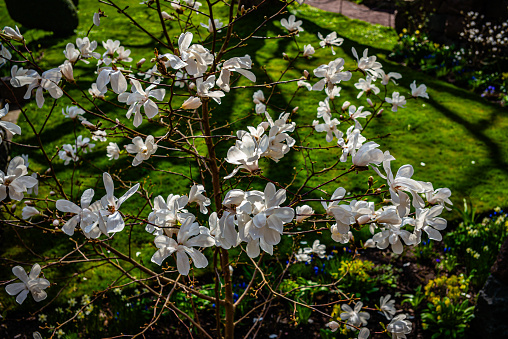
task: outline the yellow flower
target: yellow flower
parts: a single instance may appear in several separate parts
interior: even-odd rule
[[[406,28],[403,28],[402,32],[405,34],[408,32]]]
[[[420,33],[419,29],[418,31],[417,29],[415,32],[416,35],[419,35]]]

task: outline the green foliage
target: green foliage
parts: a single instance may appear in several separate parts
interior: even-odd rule
[[[409,303],[412,307],[414,311],[415,310],[419,308],[422,303],[426,298],[426,294],[422,291],[422,287],[420,284],[415,290],[415,294],[404,294],[403,297],[407,298],[403,300],[401,304]]]
[[[309,305],[313,302],[315,294],[320,293],[325,293],[329,292],[329,288],[320,285],[316,282],[311,280],[307,280],[299,276],[296,280],[288,279],[283,280],[280,286],[281,293],[282,293],[303,304]],[[296,310],[296,320],[298,324],[300,323],[307,324],[312,312],[312,310],[307,307],[297,304],[289,303],[288,306],[289,311],[292,311],[295,306]]]
[[[466,300],[460,303],[451,302],[449,298],[445,297],[443,301],[439,301],[436,303],[429,303],[428,308],[422,313],[423,327],[433,336],[430,338],[463,338],[468,327],[468,323],[473,319],[474,306],[469,306],[469,302]]]
[[[444,239],[445,244],[450,248],[452,253],[457,257],[461,258],[469,275],[473,286],[480,288],[485,282],[490,273],[490,269],[496,258],[501,246],[508,235],[508,223],[507,216],[501,208],[496,208],[493,212],[483,219],[480,223],[475,221],[474,209],[470,208],[466,207],[463,212],[463,222],[460,223],[457,228],[447,233]]]

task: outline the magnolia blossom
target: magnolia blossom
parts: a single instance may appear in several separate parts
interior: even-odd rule
[[[211,98],[219,104],[221,103],[221,99],[220,98],[225,96],[224,92],[220,91],[215,91],[211,92],[210,89],[212,89],[215,85],[215,75],[211,75],[204,81],[201,77],[196,80],[197,95],[200,97],[207,97]]]
[[[98,27],[99,27],[100,23],[100,12],[96,13],[94,13],[93,16],[93,24]]]
[[[200,212],[204,214],[208,214],[208,209],[205,207],[210,205],[211,203],[210,199],[201,194],[205,192],[204,186],[199,184],[196,184],[192,186],[189,194],[189,198],[188,202],[189,204],[195,202],[197,203],[200,208]]]
[[[386,229],[380,232],[375,234],[372,239],[376,244],[377,248],[382,249],[386,249],[390,244],[392,251],[396,254],[401,254],[403,251],[403,245],[401,239],[408,245],[414,245],[414,238],[410,232],[401,228],[404,225],[400,224],[392,224],[386,223]]]
[[[340,314],[340,319],[347,321],[347,328],[350,330],[356,330],[355,328],[349,325],[357,326],[357,327],[362,325],[366,327],[368,319],[370,319],[370,315],[366,312],[360,312],[363,306],[363,302],[357,302],[353,310],[348,304],[342,304],[341,307],[344,312]]]
[[[380,298],[380,308],[383,313],[388,320],[391,320],[396,312],[395,305],[395,300],[390,300],[391,296],[390,294]]]
[[[117,143],[110,142],[108,146],[106,148],[107,152],[107,156],[109,159],[110,160],[117,160],[119,157],[121,152]]]
[[[428,235],[429,239],[440,241],[442,240],[442,235],[438,232],[444,230],[447,226],[447,221],[443,218],[437,216],[443,212],[444,206],[442,205],[436,205],[430,208],[423,209],[419,208],[416,209],[415,228],[415,232],[418,236],[422,230]]]
[[[215,30],[217,30],[217,32],[221,32],[220,28],[221,29],[224,25],[219,19],[214,19],[212,24],[212,20],[210,19],[208,19],[208,25],[204,23],[200,23],[201,26],[205,28],[210,32],[208,33],[213,33],[214,31],[214,27],[215,25]]]
[[[189,213],[184,209],[188,202],[188,196],[184,195],[184,196],[169,194],[166,200],[160,195],[155,198],[152,211],[149,215],[148,218],[149,223],[146,225],[145,230],[150,233],[157,235],[165,234],[170,237],[178,232],[177,224],[181,223],[188,217],[193,215]]]
[[[4,46],[0,42],[0,67],[4,65],[6,62],[12,58],[12,56],[9,50]]]
[[[411,333],[412,329],[412,324],[410,321],[406,320],[407,316],[408,315],[402,314],[400,314],[392,319],[392,320],[386,327],[387,331],[391,333],[393,339],[406,339],[406,334],[407,334]]]
[[[381,83],[384,86],[389,85],[387,84],[391,81],[390,80],[395,84],[397,85],[396,81],[393,79],[401,79],[402,77],[403,76],[399,73],[395,72],[390,72],[387,74],[381,69],[379,69],[378,72],[378,76],[380,76],[382,80]]]
[[[252,173],[259,171],[258,161],[261,156],[268,148],[268,138],[265,137],[258,142],[252,135],[247,133],[240,137],[242,138],[236,141],[235,146],[230,147],[227,153],[226,161],[231,164],[240,165],[233,170],[234,171],[223,179],[228,179],[234,176],[240,169],[244,169]]]
[[[365,92],[368,96],[371,92],[377,95],[380,91],[380,89],[371,82],[376,80],[372,77],[368,75],[365,79],[359,79],[358,83],[353,84],[359,91],[360,89],[359,95],[358,93],[357,98],[360,98]]]
[[[41,273],[41,269],[40,265],[36,263],[32,267],[30,274],[28,276],[23,267],[19,266],[13,267],[12,271],[14,275],[23,282],[17,283],[13,283],[6,286],[6,292],[10,295],[17,295],[16,300],[17,304],[22,304],[30,291],[35,301],[39,302],[47,298],[47,293],[43,290],[50,286],[50,282],[46,279],[42,278],[38,278],[39,274]]]
[[[329,142],[333,141],[333,136],[334,136],[338,139],[342,138],[342,132],[337,129],[337,127],[340,123],[337,118],[331,119],[331,115],[325,114],[322,117],[324,121],[324,123],[320,124],[318,120],[314,120],[313,122],[313,126],[315,127],[316,132],[325,132],[327,133],[326,137],[326,141]]]
[[[448,207],[444,205],[447,204],[451,206],[453,205],[453,204],[449,198],[450,198],[451,194],[452,194],[450,189],[448,188],[439,188],[435,190],[434,191],[432,185],[430,185],[429,189],[426,193],[426,200],[431,204],[438,204],[444,206],[448,211],[452,210]]]
[[[64,55],[69,62],[73,64],[77,62],[80,58],[80,50],[78,49],[76,49],[75,45],[72,43],[68,43],[66,46],[65,50],[63,52]],[[85,60],[84,60],[83,61],[87,63],[89,62]]]
[[[84,191],[81,197],[81,207],[70,201],[62,199],[56,201],[56,207],[60,212],[76,214],[62,226],[62,231],[69,236],[73,235],[77,224],[79,224],[80,228],[84,231],[86,235],[92,238],[96,238],[100,235],[100,231],[98,229],[94,232],[91,231],[97,223],[98,219],[98,215],[93,212],[90,207],[94,194],[94,190],[90,188]]]
[[[165,235],[160,235],[156,237],[154,241],[156,246],[159,250],[153,255],[151,261],[159,265],[169,256],[176,252],[177,269],[181,275],[188,275],[190,270],[189,257],[191,258],[196,268],[205,268],[208,264],[208,260],[203,254],[193,247],[209,247],[215,245],[215,240],[210,234],[208,228],[201,226],[196,222],[194,217],[188,217],[183,222],[178,232],[176,241],[172,238]]]
[[[122,231],[125,227],[125,223],[122,215],[119,211],[121,205],[139,189],[140,184],[138,183],[129,189],[123,196],[118,199],[114,196],[114,184],[111,176],[107,173],[103,173],[103,178],[106,194],[101,200],[102,209],[99,212],[99,223],[101,228],[107,230],[107,233],[114,233]]]
[[[75,80],[73,74],[73,68],[72,63],[67,60],[63,64],[58,67],[60,71],[66,80],[70,82],[74,82]]]
[[[24,39],[23,35],[21,35],[21,34],[18,27],[16,25],[14,29],[8,26],[5,26],[3,32],[9,38],[19,42],[22,42]]]
[[[329,328],[333,332],[337,331],[338,327],[339,329],[340,327],[339,323],[335,321],[332,321],[328,323],[325,326]]]
[[[400,95],[398,92],[393,92],[392,97],[393,98],[385,98],[385,101],[392,104],[392,110],[393,112],[397,112],[398,107],[406,108],[402,105],[405,105],[406,103],[405,97]]]
[[[86,154],[88,150],[91,151],[94,146],[95,148],[95,144],[91,143],[90,144],[90,139],[87,137],[83,138],[82,135],[79,135],[76,140],[76,148],[79,149],[80,149]]]
[[[353,157],[352,160],[353,165],[360,167],[364,167],[370,165],[368,164],[373,164],[378,165],[382,163],[384,159],[384,155],[382,151],[378,149],[380,145],[372,141],[366,143],[361,146]]]
[[[230,249],[231,247],[235,247],[239,245],[241,241],[238,233],[235,228],[234,217],[229,211],[225,211],[219,220],[216,211],[212,213],[209,218],[210,234],[214,237],[216,246],[226,249]]]
[[[58,153],[59,158],[64,161],[64,165],[68,165],[71,161],[76,162],[80,159],[77,155],[77,150],[76,145],[66,144],[64,144],[61,149]]]
[[[361,130],[363,129],[361,125],[357,119],[360,118],[365,118],[368,116],[372,113],[367,111],[363,112],[364,105],[359,107],[358,106],[358,110],[355,105],[350,105],[348,108],[349,117],[354,121],[355,121],[355,129]]]
[[[324,258],[326,253],[326,245],[320,243],[318,239],[316,239],[313,243],[312,247],[310,247],[304,248],[304,253],[305,253],[309,254],[314,253],[320,258]]]
[[[296,223],[300,223],[302,222],[313,215],[315,211],[309,206],[308,205],[305,205],[301,206],[297,206],[296,209]]]
[[[112,39],[108,39],[105,43],[103,40],[102,44],[103,46],[106,50],[103,55],[103,56],[107,56],[107,55],[112,57],[116,51],[120,46],[120,41],[118,40],[113,41]]]
[[[246,69],[251,69],[252,65],[251,59],[249,55],[245,55],[244,57],[235,57],[228,60],[223,64],[219,78],[217,80],[217,85],[223,90],[227,92],[231,91],[229,85],[231,72],[237,72],[241,74],[254,83],[256,80],[256,76],[251,72]]]
[[[379,71],[382,67],[381,63],[377,62],[376,60],[376,56],[372,56],[368,57],[368,49],[365,49],[361,58],[359,58],[355,48],[353,47],[352,46],[352,51],[353,55],[357,60],[358,67],[361,71],[366,72],[375,77],[379,75]]]
[[[309,44],[308,45],[304,45],[303,53],[303,57],[311,57],[315,52],[315,50],[313,46]]]
[[[315,84],[314,84],[312,89],[315,91],[321,91],[326,85],[330,90],[335,86],[333,85],[340,83],[340,81],[347,81],[351,79],[352,74],[348,71],[343,72],[345,60],[341,58],[337,58],[329,63],[328,65],[320,65],[318,68],[314,69],[314,74],[316,77],[323,78]]]
[[[291,33],[292,32],[301,32],[305,30],[300,26],[304,23],[300,20],[296,21],[296,19],[295,15],[290,15],[288,19],[283,18],[281,21],[281,25],[285,28]]]
[[[211,54],[209,50],[198,44],[191,45],[193,37],[193,34],[190,32],[186,32],[181,34],[178,41],[178,49],[180,53],[182,60],[187,63],[186,70],[189,75],[196,75],[205,73],[209,65],[213,64],[214,58],[212,54]],[[215,81],[215,76],[212,80]]]
[[[75,119],[77,118],[81,121],[86,120],[83,116],[83,115],[85,112],[84,110],[77,106],[66,106],[64,111],[63,107],[62,110],[62,114],[63,114],[65,118]]]
[[[318,38],[321,40],[319,44],[323,48],[327,46],[331,47],[332,54],[334,55],[336,54],[334,50],[333,51],[333,46],[341,46],[344,40],[343,38],[337,37],[337,33],[336,32],[332,32],[325,37],[324,38],[320,32],[318,32]]]
[[[255,105],[255,110],[257,114],[262,114],[266,112],[265,98],[263,93],[262,90],[257,90],[259,91],[254,92],[253,97],[253,101],[256,106]]]
[[[98,69],[98,76],[96,84],[97,89],[101,92],[105,91],[107,84],[111,83],[111,87],[116,94],[120,94],[124,93],[127,89],[127,82],[125,78],[120,69],[114,69],[110,67],[103,67]]]
[[[39,211],[35,208],[31,206],[25,205],[22,210],[22,219],[26,220],[31,218],[32,217],[40,214],[40,211]]]
[[[30,99],[33,89],[37,88],[35,97],[38,107],[41,109],[44,103],[43,90],[48,91],[53,98],[58,99],[64,94],[58,84],[61,79],[62,74],[59,68],[55,68],[44,72],[41,76],[36,72],[27,72],[21,75],[17,75],[11,79],[11,84],[15,87],[21,87],[25,85],[29,85],[23,99]]]
[[[149,134],[144,143],[140,135],[132,139],[133,143],[126,146],[126,151],[131,154],[136,154],[133,160],[132,165],[137,166],[145,160],[149,159],[151,155],[155,153],[158,147],[153,136]]]
[[[416,87],[416,81],[412,81],[414,82],[410,84],[411,94],[414,97],[422,97],[428,99],[429,99],[428,93],[426,92],[427,88],[424,84],[419,85],[421,86]]]
[[[92,83],[91,87],[92,88],[88,89],[89,94],[94,98],[97,98],[104,99],[107,91],[107,87],[104,87],[99,90],[96,83]]]
[[[21,128],[17,125],[13,123],[8,121],[0,120],[0,127],[5,129],[11,133],[21,135]],[[9,105],[7,102],[4,107],[4,108],[0,109],[0,119],[6,116],[9,111]],[[2,141],[2,135],[0,132],[0,144]]]
[[[182,104],[181,108],[184,109],[195,109],[199,108],[202,104],[201,100],[197,97],[191,96]]]
[[[118,96],[118,101],[123,102],[130,106],[127,112],[126,116],[129,120],[133,112],[134,114],[133,126],[138,127],[142,122],[141,107],[143,107],[146,115],[149,119],[151,119],[160,112],[157,105],[150,97],[157,99],[158,101],[162,101],[165,95],[165,89],[154,89],[158,83],[148,86],[144,91],[138,80],[131,79],[132,88],[131,89],[132,93],[125,92]]]
[[[27,189],[35,186],[38,182],[36,178],[27,175],[27,168],[22,157],[18,156],[10,160],[6,174],[0,169],[0,201],[3,201],[8,195],[13,200],[21,201],[24,196],[23,192],[27,192]]]

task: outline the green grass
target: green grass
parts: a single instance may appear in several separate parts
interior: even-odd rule
[[[230,56],[251,54],[259,83],[274,81],[288,64],[280,58],[284,51],[292,58],[306,44],[311,43],[316,49],[315,57],[309,61],[300,59],[288,73],[291,77],[300,77],[306,68],[310,73],[316,67],[333,59],[330,49],[318,48],[316,33],[321,32],[324,36],[334,30],[346,40],[335,57],[345,57],[347,68],[353,69],[355,64],[350,52],[353,45],[360,54],[364,48],[369,48],[369,55],[376,54],[386,70],[401,72],[404,77],[396,88],[408,97],[409,85],[413,80],[427,85],[430,100],[411,100],[405,108],[396,113],[385,110],[382,117],[375,121],[367,135],[392,135],[379,141],[382,150],[389,150],[397,159],[392,166],[394,170],[407,163],[415,166],[415,179],[433,182],[435,188],[448,187],[452,189],[454,203],[460,206],[463,198],[470,199],[480,212],[499,206],[508,206],[508,158],[507,151],[508,137],[508,112],[467,91],[399,65],[387,59],[397,40],[395,30],[350,19],[338,14],[327,13],[306,5],[291,8],[290,12],[303,21],[304,30],[298,39],[299,50],[291,40],[253,39],[245,48],[233,52]],[[97,199],[104,194],[101,172],[122,173],[129,186],[141,181],[152,195],[187,194],[191,183],[177,176],[151,171],[146,166],[130,167],[131,159],[124,155],[117,161],[110,162],[106,157],[106,143],[97,142],[93,152],[82,156],[84,160],[73,175],[73,165],[65,166],[57,157],[54,162],[57,175],[67,188],[73,179],[73,198],[79,197],[86,188],[94,187]],[[112,9],[101,4],[108,17],[102,19],[100,28],[94,28],[89,36],[91,40],[119,39],[123,45],[132,50],[133,63],[143,57],[150,61],[155,47],[163,53],[167,52]],[[42,57],[40,64],[45,69],[56,67],[64,61],[63,51],[67,43],[85,35],[91,24],[92,15],[99,6],[98,2],[81,0],[79,6],[80,23],[75,36],[59,40],[42,31],[21,29],[36,57]],[[89,132],[60,116],[62,108],[72,103],[68,98],[61,98],[57,103],[50,119],[41,136],[50,157],[56,155],[56,148],[74,141],[74,128],[77,135],[89,136]],[[233,122],[253,112],[252,95],[254,89],[233,91],[224,98],[222,105],[215,107],[212,116],[214,126],[220,126],[227,121]],[[293,149],[281,162],[261,161],[265,176],[284,183],[290,182],[287,168],[295,168],[299,174],[294,183],[302,183],[304,178],[302,153]],[[294,118],[298,125],[310,125],[315,118],[317,104],[326,95],[301,89],[288,108],[300,107]],[[35,246],[37,252],[49,258],[75,246],[65,235],[51,235],[55,242],[41,243],[39,239],[50,235],[35,232],[22,238],[28,246]],[[149,263],[155,248],[152,243],[153,237],[144,231],[144,225],[132,228],[132,253],[140,251],[144,263]],[[74,69],[80,88],[67,84],[64,89],[77,100],[82,100],[81,90],[86,91],[94,80],[93,66],[82,64]],[[352,173],[339,182],[325,187],[329,194],[340,185],[354,193],[364,192],[367,187],[367,176],[376,174],[370,171],[356,175]],[[128,11],[135,19],[147,23],[146,28],[156,36],[162,38],[154,12],[135,6],[140,1],[131,1],[132,9]],[[40,129],[54,101],[46,95],[46,105],[39,110],[33,100],[24,107],[31,121]],[[104,266],[93,271],[95,285],[79,283],[79,293],[86,293],[106,287],[109,279],[99,279],[116,273]],[[338,107],[346,98],[357,106],[366,104],[365,97],[355,100],[357,92],[353,85],[360,76],[356,73],[351,81],[342,84],[341,96],[335,100]],[[157,168],[189,172],[189,159],[174,159],[157,161]],[[1,256],[23,261],[27,258],[26,252],[20,250],[20,242],[16,240],[3,247]],[[274,106],[286,107],[297,85],[293,84],[277,89],[282,95],[270,103]],[[125,110],[99,101],[98,106],[112,118],[118,118],[131,128],[132,124],[124,118]],[[313,155],[317,168],[334,162],[341,153],[318,151]],[[48,167],[41,155],[30,153],[30,170],[44,173]],[[15,138],[18,143],[36,144],[22,116],[19,122],[24,134]],[[280,24],[278,20],[257,33],[258,36],[283,34]],[[148,124],[145,119],[139,131],[159,136],[164,134],[163,128]],[[126,248],[131,231],[127,229],[112,240],[116,247]],[[124,210],[139,211],[139,206],[145,202],[139,197],[133,197],[124,206]],[[305,139],[310,145],[326,145],[323,134],[314,133]],[[6,25],[14,26],[2,2],[0,6],[0,21]],[[255,17],[237,29],[240,36],[245,35],[255,24]],[[217,155],[222,159],[233,142],[222,142]],[[243,121],[232,124],[226,132],[246,129]],[[335,171],[309,183],[315,186],[339,172]],[[171,22],[170,37],[178,36],[178,27]],[[121,142],[120,147],[128,143],[121,138],[110,137],[108,141]],[[13,148],[13,155],[28,153],[27,149]],[[249,124],[256,126],[262,119],[255,116]],[[252,187],[261,188],[263,181],[255,179]],[[43,197],[56,187],[40,190]],[[2,279],[11,279],[10,272],[3,271]],[[59,279],[59,272],[51,272],[49,278]],[[150,208],[144,208],[141,216],[147,216]],[[108,99],[115,101],[116,96],[109,92]],[[194,180],[199,181],[195,167],[193,171]],[[144,71],[152,66],[148,61],[143,67]],[[269,109],[273,117],[277,114],[273,107]],[[266,66],[268,77],[262,71],[261,66]],[[5,67],[0,72],[7,75],[9,70]],[[249,85],[243,78],[238,84]],[[87,103],[86,108],[93,109],[92,103]],[[54,211],[54,205],[49,202],[48,207]],[[120,188],[117,197],[126,191]],[[6,234],[16,237],[9,229]],[[195,24],[206,20],[197,18]],[[347,169],[349,164],[338,168]],[[104,52],[101,45],[97,51]],[[87,116],[93,123],[97,120]],[[157,154],[165,154],[161,149]]]

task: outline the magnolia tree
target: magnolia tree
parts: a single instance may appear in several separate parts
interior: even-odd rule
[[[198,330],[205,337],[235,338],[235,326],[250,317],[266,315],[274,299],[280,299],[329,318],[327,326],[334,332],[341,323],[364,339],[373,333],[388,332],[395,338],[404,338],[413,328],[406,315],[395,309],[395,301],[388,295],[381,298],[379,305],[364,306],[361,300],[343,293],[334,284],[335,304],[341,304],[342,313],[333,318],[321,305],[301,303],[279,287],[293,262],[310,260],[311,255],[324,257],[327,247],[316,240],[312,247],[296,249],[279,275],[273,277],[262,264],[272,256],[282,259],[276,250],[283,237],[313,233],[341,244],[354,243],[353,231],[367,228],[373,236],[361,246],[402,253],[405,246],[419,245],[423,235],[439,242],[447,221],[439,216],[452,195],[448,188],[434,188],[431,182],[415,180],[410,163],[392,171],[397,150],[385,150],[380,136],[369,135],[369,129],[385,112],[402,110],[408,99],[428,98],[425,85],[413,83],[405,93],[394,92],[392,86],[403,75],[385,71],[376,57],[351,51],[357,62],[348,64],[333,50],[344,42],[335,32],[317,35],[314,44],[300,45],[297,40],[306,26],[286,9],[291,0],[260,20],[247,36],[236,31],[257,9],[238,5],[233,1],[199,3],[193,0],[166,2],[150,0],[138,5],[156,14],[161,34],[152,33],[111,0],[100,1],[102,7],[90,20],[90,31],[99,29],[107,11],[117,11],[143,32],[157,48],[136,63],[119,40],[91,41],[87,35],[66,44],[60,67],[41,70],[20,31],[6,26],[1,33],[1,63],[11,66],[10,88],[24,88],[24,99],[35,98],[38,108],[47,107],[49,113],[42,127],[33,125],[34,117],[17,102],[6,103],[0,115],[8,113],[10,103],[22,107],[19,123],[1,121],[0,126],[11,134],[14,151],[39,157],[48,169],[40,173],[31,171],[27,156],[12,156],[5,173],[0,170],[0,199],[2,207],[2,227],[14,229],[22,240],[24,232],[41,231],[49,244],[59,232],[71,238],[76,248],[58,258],[41,257],[27,245],[26,260],[12,262],[12,278],[2,283],[18,304],[38,302],[57,299],[64,288],[51,282],[51,272],[66,264],[80,267],[72,278],[83,273],[83,263],[107,264],[120,273],[82,307],[48,332],[53,336],[99,298],[116,287],[137,284],[154,297],[153,318],[136,335],[142,335],[156,323],[164,310],[170,310],[181,322]],[[95,166],[84,159],[102,147],[110,161],[163,174],[165,180],[186,182],[181,191],[171,191],[155,196],[142,176],[126,181],[123,170],[96,169],[96,184],[82,189],[73,185],[80,168]],[[283,70],[277,80],[261,83],[255,78],[264,69],[241,50],[255,39],[280,39],[296,45],[296,55],[282,55]],[[216,326],[204,325],[195,314],[186,313],[174,304],[175,290],[215,303]],[[253,99],[251,113],[218,126],[211,113],[220,105],[229,107],[228,95],[249,92]],[[58,150],[49,149],[40,134],[48,120],[56,124],[63,118],[75,120],[74,143],[59,145]],[[133,229],[146,230],[153,241],[139,249],[150,254],[152,263],[145,263],[135,255]],[[243,294],[234,296],[232,278],[235,268],[242,266],[252,273]],[[364,194],[349,194],[346,178],[369,172],[368,189]],[[294,151],[305,165],[303,169],[290,174],[287,166],[277,168],[277,163]],[[285,33],[271,36],[256,36],[266,23],[279,19]],[[93,75],[95,81],[86,92],[73,73],[77,65]],[[320,97],[319,106],[301,108],[290,106],[296,95]],[[264,298],[235,319],[235,310],[252,292]],[[357,73],[357,98],[344,98],[340,89]],[[215,286],[211,294],[199,286],[200,270],[212,277]],[[370,311],[382,311],[387,323],[382,327],[369,326]],[[283,109],[272,103],[283,88],[293,98]],[[189,160],[189,171],[173,172],[167,160]],[[71,180],[62,181],[54,165],[74,166]],[[322,168],[314,154],[320,150],[332,155],[333,163]],[[269,167],[285,173],[287,184],[265,176]],[[307,68],[297,79],[289,76],[296,63],[303,59]],[[16,142],[19,134],[33,134],[34,146]],[[314,53],[330,57],[328,63],[311,65]],[[298,124],[300,115],[316,116],[312,124]],[[59,100],[69,104],[59,116],[54,107]],[[181,33],[173,37],[167,32],[179,26]],[[247,334],[252,334],[262,322],[257,320]],[[71,88],[79,89],[79,97],[68,94]],[[323,141],[313,145],[307,141],[319,138]],[[144,278],[136,277],[132,270],[140,271]],[[113,114],[104,108],[116,106]],[[146,135],[143,131],[163,131]]]

